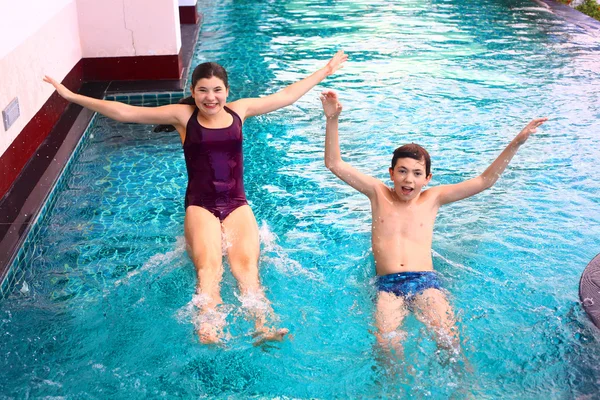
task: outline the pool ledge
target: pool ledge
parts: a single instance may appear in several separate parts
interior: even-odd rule
[[[597,20],[585,14],[580,12],[569,6],[552,0],[533,0],[539,3],[545,3],[554,14],[565,19],[596,37],[600,38],[600,21]]]

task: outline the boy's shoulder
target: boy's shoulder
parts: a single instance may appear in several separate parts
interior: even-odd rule
[[[434,186],[422,191],[420,197],[423,201],[429,201],[437,199],[439,195],[441,188],[441,186]]]
[[[385,197],[391,196],[392,190],[392,188],[391,188],[382,181],[380,179],[376,179],[376,182],[374,186],[375,192],[377,196],[382,196],[380,195],[387,196]]]

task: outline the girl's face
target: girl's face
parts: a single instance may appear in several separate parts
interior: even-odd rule
[[[213,76],[209,78],[203,78],[197,81],[196,85],[192,89],[192,96],[194,99],[197,106],[202,114],[207,115],[215,115],[221,111],[225,105],[228,94],[228,88],[226,88],[224,82],[218,77]]]

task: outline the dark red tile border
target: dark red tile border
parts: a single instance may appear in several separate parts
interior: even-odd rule
[[[197,24],[200,18],[197,11],[196,6],[180,6],[179,8],[180,24]]]
[[[0,199],[4,196],[36,150],[46,137],[48,133],[57,122],[69,103],[62,98],[55,92],[46,102],[19,134],[8,148],[0,157],[0,189]],[[78,92],[81,86],[83,79],[83,71],[82,64],[80,61],[68,74],[65,78],[62,83],[74,92]]]
[[[26,164],[7,194],[0,203],[0,284],[7,275],[9,266],[30,229],[47,197],[54,187],[55,183],[88,125],[94,113],[75,104],[69,104],[54,127],[50,130],[42,144],[35,150],[34,155]],[[102,97],[108,83],[85,83],[79,91],[83,94],[98,98]]]
[[[88,58],[82,59],[85,81],[140,80],[176,80],[181,78],[183,70],[182,53],[175,55],[153,56],[118,57],[96,58]]]

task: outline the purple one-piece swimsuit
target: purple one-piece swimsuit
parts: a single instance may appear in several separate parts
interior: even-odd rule
[[[187,124],[186,135],[183,146],[188,178],[185,202],[185,208],[192,205],[202,207],[210,212],[222,221],[232,212],[239,207],[247,204],[243,181],[242,126],[241,118],[231,109],[224,107],[225,111],[232,115],[234,121],[229,127],[213,129],[201,126],[197,120],[198,108],[195,109]]]

